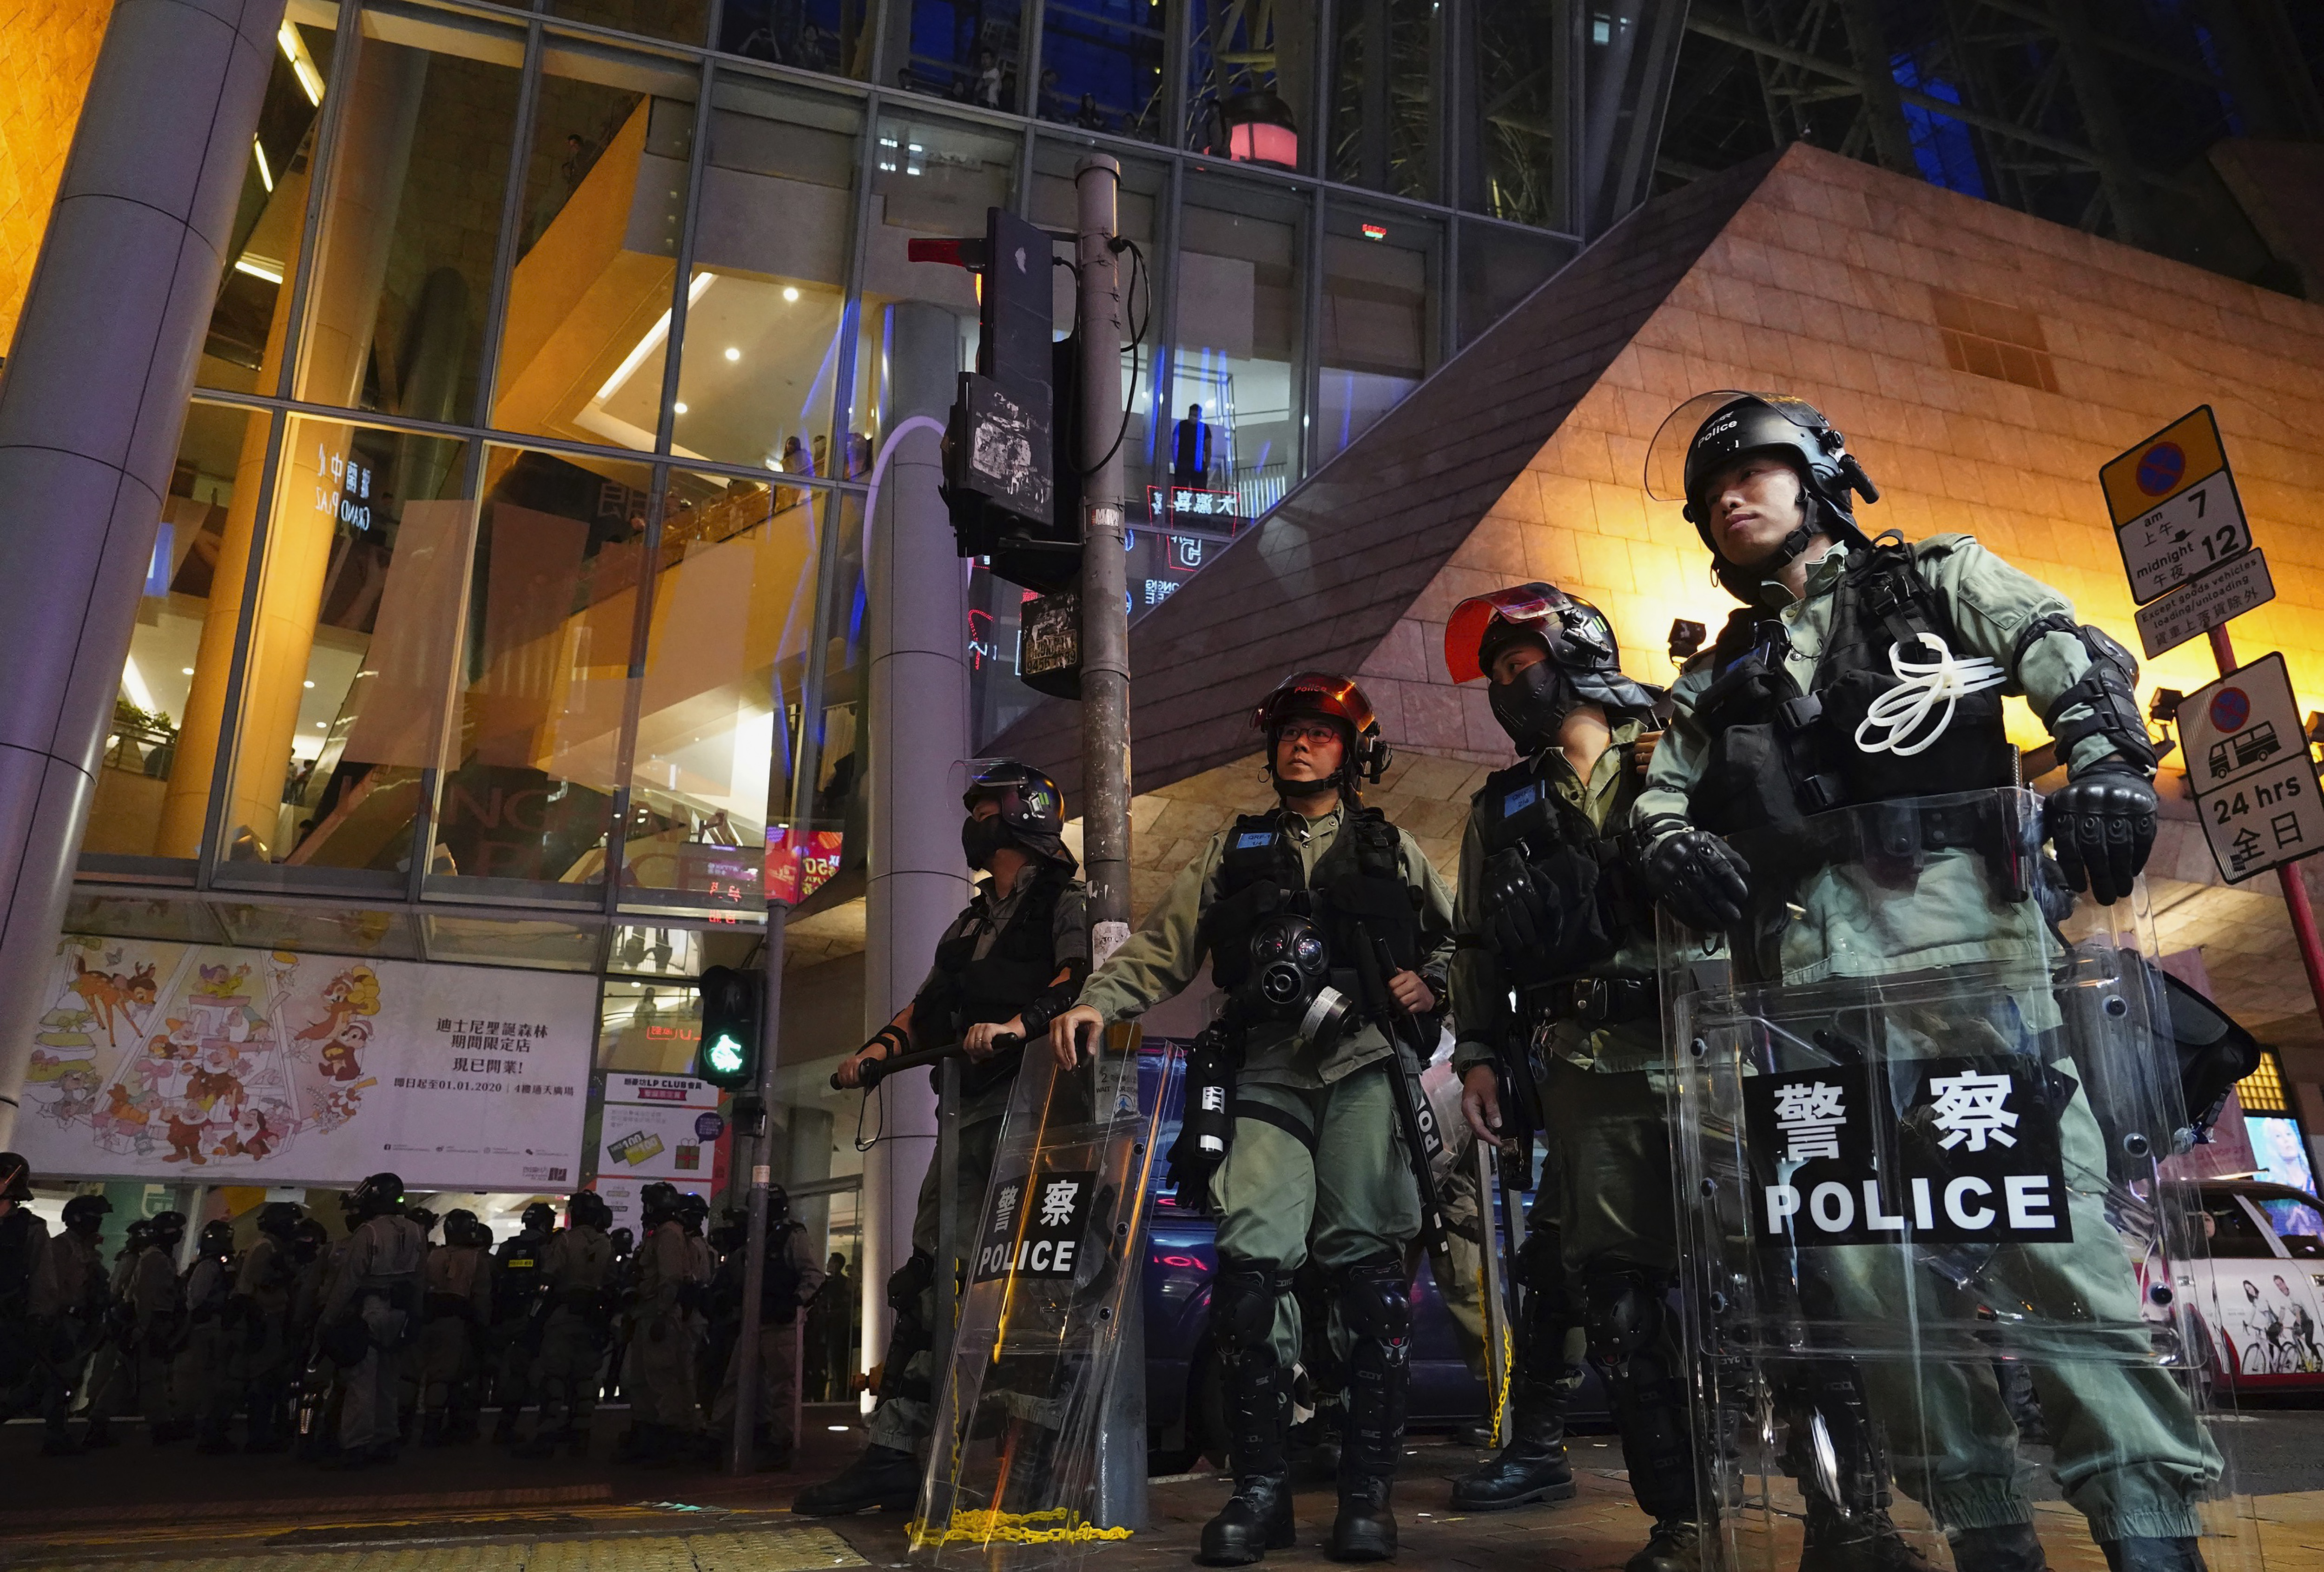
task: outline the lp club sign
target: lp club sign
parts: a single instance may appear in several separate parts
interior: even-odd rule
[[[2055,1114],[2075,1090],[2072,1082],[2031,1060],[2009,1058],[1952,1058],[1826,1068],[1749,1077],[1743,1082],[1749,1146],[1754,1236],[1762,1246],[1857,1245],[1925,1243],[2060,1243],[2072,1239]]]

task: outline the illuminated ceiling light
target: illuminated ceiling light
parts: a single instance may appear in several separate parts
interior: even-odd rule
[[[181,668],[181,675],[190,676],[194,675],[195,669],[190,667],[186,668]]]
[[[739,347],[730,346],[724,352],[725,359],[731,363],[738,362],[742,356]]]
[[[304,689],[311,689],[316,686],[315,682],[311,680],[306,680],[303,684]]]
[[[683,415],[688,413],[688,406],[684,401],[678,401],[673,406],[675,414]]]
[[[275,181],[262,143],[254,135],[254,155],[256,168],[265,190],[271,194],[274,190]]]
[[[292,23],[286,19],[278,32],[278,44],[292,69],[301,89],[309,98],[311,105],[319,106],[323,94],[322,79]]]
[[[782,291],[782,297],[786,302],[796,302],[799,298],[799,291],[794,286],[786,286]]]
[[[595,402],[601,403],[610,399],[636,371],[648,356],[667,339],[672,314],[666,310],[653,327],[641,338],[597,392]],[[688,291],[689,305],[698,301],[719,275],[706,271],[695,279]]]
[[[318,721],[315,723],[318,728],[327,728],[327,722]]]
[[[246,254],[235,260],[235,270],[279,286],[283,282],[285,275],[281,264]]]

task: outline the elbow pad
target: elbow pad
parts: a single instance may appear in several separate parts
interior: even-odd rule
[[[2070,633],[2082,643],[2091,661],[2088,670],[2052,702],[2042,717],[2056,742],[2061,762],[2065,762],[2080,741],[2093,735],[2102,736],[2128,763],[2150,776],[2160,763],[2135,693],[2139,664],[2131,652],[2102,630],[2089,624],[2078,624],[2063,614],[2052,613],[2036,619],[2021,633],[2012,657],[2015,670],[2034,641],[2053,632]],[[2061,723],[2058,715],[2077,705],[2087,706],[2089,715]]]

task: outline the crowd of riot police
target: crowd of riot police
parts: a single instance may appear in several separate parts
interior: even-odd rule
[[[733,1413],[734,1350],[741,1334],[743,1228],[733,1212],[711,1227],[707,1202],[664,1182],[641,1191],[641,1241],[591,1190],[574,1193],[562,1208],[536,1200],[504,1242],[466,1208],[437,1215],[408,1200],[398,1175],[376,1173],[340,1197],[346,1228],[337,1234],[295,1201],[265,1201],[248,1220],[255,1235],[238,1247],[235,1223],[209,1221],[185,1250],[188,1218],[175,1210],[132,1219],[110,1262],[100,1244],[112,1204],[100,1194],[69,1197],[54,1237],[30,1208],[31,1177],[22,1158],[0,1152],[0,1417],[36,1413],[44,1422],[43,1454],[65,1457],[122,1444],[124,1419],[139,1418],[152,1446],[189,1441],[201,1453],[286,1454],[336,1469],[388,1463],[407,1441],[432,1448],[480,1442],[492,1410],[491,1441],[522,1459],[589,1456],[592,1414],[601,1399],[625,1401],[632,1415],[612,1454],[617,1461],[679,1463],[715,1457],[714,1425]],[[791,1452],[800,1308],[813,1299],[825,1275],[780,1189],[773,1191],[761,1334],[758,1442],[762,1464],[780,1466]]]

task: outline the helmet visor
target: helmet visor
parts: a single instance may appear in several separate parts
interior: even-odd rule
[[[1448,622],[1444,640],[1444,657],[1448,671],[1456,683],[1471,681],[1486,675],[1478,656],[1485,631],[1496,615],[1510,623],[1556,623],[1565,597],[1552,587],[1536,581],[1468,598],[1457,606]]]
[[[1664,421],[1649,445],[1644,469],[1644,485],[1649,495],[1661,503],[1685,502],[1687,458],[1702,429],[1720,411],[1738,399],[1757,399],[1804,431],[1816,431],[1827,425],[1820,411],[1803,401],[1783,394],[1726,388],[1698,395],[1679,405]]]
[[[1374,711],[1360,689],[1351,680],[1328,673],[1309,671],[1293,674],[1270,693],[1253,714],[1252,726],[1266,732],[1295,716],[1315,716],[1340,720],[1351,726],[1354,739],[1360,739],[1377,723]]]

